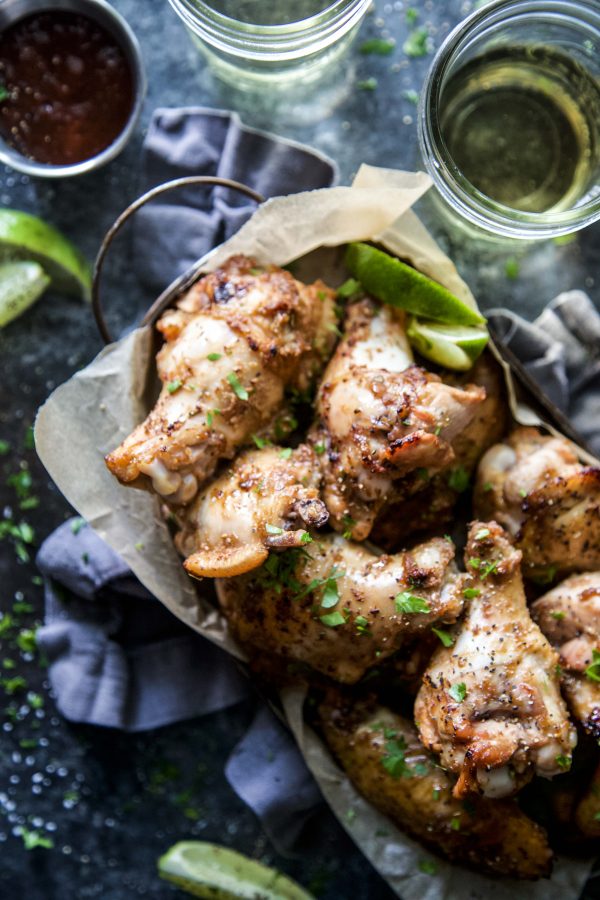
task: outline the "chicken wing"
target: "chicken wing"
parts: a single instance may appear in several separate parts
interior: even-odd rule
[[[105,459],[109,468],[121,482],[139,487],[151,486],[171,505],[188,504],[222,459],[231,458],[250,436],[268,424],[282,406],[286,387],[304,391],[323,366],[335,338],[334,292],[320,282],[307,287],[276,266],[257,267],[251,259],[234,256],[221,268],[198,281],[173,310],[166,311],[156,326],[166,339],[157,356],[157,370],[163,386],[151,414]]]
[[[180,530],[175,539],[176,547],[186,559],[184,565],[190,574],[200,577],[228,577],[242,574],[261,565],[268,557],[269,549],[285,549],[302,546],[311,540],[306,529],[323,526],[328,518],[326,507],[319,498],[319,470],[313,450],[308,445],[301,445],[294,450],[269,447],[245,452],[236,459],[231,468],[199,494],[191,504],[183,509],[178,517]]]
[[[561,679],[564,694],[572,714],[596,739],[600,739],[600,640],[600,572],[593,572],[569,577],[536,601],[531,608],[532,615],[545,635],[560,653]]]
[[[407,639],[436,623],[454,621],[463,609],[462,582],[454,564],[454,545],[445,539],[434,539],[405,552],[392,556],[379,556],[338,536],[328,536],[301,549],[279,554],[273,553],[262,568],[240,578],[217,580],[218,596],[232,633],[244,645],[304,664],[339,681],[350,683],[357,682],[368,668],[389,656]]]
[[[450,860],[472,867],[485,873],[533,880],[548,875],[551,867],[552,855],[544,830],[524,814],[513,800],[489,800],[475,796],[466,804],[452,796],[453,779],[435,764],[420,742],[415,728],[408,720],[371,701],[353,701],[332,690],[318,708],[320,728],[329,746],[352,782],[360,793],[401,828]]]
[[[570,767],[572,749],[576,743],[576,733],[569,721],[565,704],[560,693],[557,670],[558,656],[530,616],[526,604],[519,564],[521,557],[497,522],[474,522],[470,528],[465,559],[470,576],[466,614],[462,622],[453,629],[451,646],[440,647],[433,656],[415,703],[415,716],[424,745],[439,755],[444,768],[461,774],[453,792],[459,797],[471,791],[478,791],[489,797],[502,797],[514,793],[535,774],[551,777]]]
[[[493,518],[507,528],[523,553],[523,573],[527,578],[551,580],[557,572],[564,575],[576,571],[600,569],[600,469],[581,465],[573,447],[566,439],[541,435],[535,428],[516,428],[506,441],[491,448],[482,459],[479,468],[474,500],[476,513],[480,518]]]

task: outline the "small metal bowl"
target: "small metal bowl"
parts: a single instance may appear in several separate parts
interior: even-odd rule
[[[105,28],[115,39],[125,55],[132,72],[134,102],[127,123],[116,139],[98,154],[75,164],[55,165],[38,162],[21,154],[0,138],[0,161],[21,172],[34,176],[46,178],[63,178],[82,174],[98,169],[116,157],[123,149],[132,135],[140,115],[146,91],[146,81],[140,47],[136,37],[126,20],[105,0],[0,0],[0,33],[22,19],[35,13],[47,11],[62,11],[76,13],[86,16]]]

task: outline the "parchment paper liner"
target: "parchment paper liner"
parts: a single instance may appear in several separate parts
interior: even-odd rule
[[[156,391],[152,331],[143,327],[104,349],[92,363],[57,389],[39,411],[35,427],[36,448],[42,462],[66,498],[108,544],[124,558],[142,583],[180,619],[240,660],[245,656],[228,634],[226,622],[185,574],[166,526],[159,514],[157,499],[148,493],[121,486],[105,467],[102,457],[119,443],[147,413]],[[321,277],[334,285],[340,283],[339,252],[318,250],[356,240],[375,240],[441,283],[475,309],[478,304],[456,270],[409,208],[431,186],[428,176],[362,166],[352,186],[296,194],[267,201],[234,237],[204,257],[201,271],[211,271],[233,253],[246,253],[262,263],[286,264],[302,257],[301,278]],[[511,900],[518,895],[538,900],[577,900],[591,867],[589,862],[558,859],[551,880],[534,883],[493,880],[440,860],[435,878],[419,872],[418,862],[432,855],[391,824],[356,792],[318,737],[302,720],[303,689],[285,689],[281,698],[291,728],[306,761],[338,819],[391,888],[405,900]],[[520,424],[543,424],[532,410],[518,402],[509,368],[500,360],[505,372],[512,414]],[[581,449],[582,460],[596,461]],[[348,810],[356,812],[349,822]]]

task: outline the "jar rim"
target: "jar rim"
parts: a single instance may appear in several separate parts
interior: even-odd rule
[[[460,51],[468,44],[475,34],[490,26],[504,22],[517,15],[527,15],[529,22],[532,15],[541,14],[547,20],[558,15],[563,21],[584,10],[589,20],[583,21],[580,14],[576,19],[578,26],[588,25],[600,31],[600,7],[592,0],[493,0],[493,2],[475,11],[452,30],[439,48],[428,71],[421,95],[418,116],[418,136],[425,165],[437,189],[446,201],[461,213],[463,217],[486,230],[508,237],[531,239],[567,234],[600,219],[600,185],[589,200],[571,209],[536,213],[513,208],[496,201],[480,191],[463,175],[453,161],[443,137],[439,118],[440,98],[446,72]]]

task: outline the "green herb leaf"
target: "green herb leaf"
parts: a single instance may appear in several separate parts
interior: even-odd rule
[[[437,863],[432,860],[420,860],[418,864],[418,869],[423,873],[432,876],[436,875],[438,870]]]
[[[354,620],[358,634],[368,635],[370,634],[369,623],[367,618],[359,614]]]
[[[262,449],[265,447],[270,445],[270,441],[268,439],[264,439],[252,433],[252,439],[258,449]]]
[[[419,15],[418,10],[410,7],[406,9],[405,16],[405,20],[408,25],[412,27],[417,20]]]
[[[328,627],[337,627],[341,625],[345,624],[345,619],[343,615],[338,610],[333,612],[319,617],[321,622]]]
[[[10,94],[8,90],[5,85],[0,84],[0,102],[2,102],[9,98]]]
[[[551,617],[557,621],[562,621],[565,617],[565,613],[562,611],[558,610],[554,610],[550,612]]]
[[[555,759],[557,766],[564,771],[570,770],[572,763],[572,759],[570,756],[562,755],[558,755]]]
[[[290,459],[290,458],[292,454],[292,448],[288,447],[281,450],[278,455],[282,459],[286,460]]]
[[[595,682],[600,682],[600,651],[593,649],[592,654],[592,663],[585,670],[586,677]]]
[[[206,418],[206,423],[208,427],[212,427],[213,422],[216,415],[220,415],[220,409],[215,408],[208,410]]]
[[[369,55],[373,54],[380,55],[390,55],[395,48],[395,41],[376,38],[372,38],[362,43],[359,49],[360,53],[364,55]]]
[[[245,401],[249,400],[249,394],[247,390],[241,385],[235,373],[233,371],[227,375],[227,380],[236,395],[240,400]]]
[[[458,816],[454,816],[450,822],[450,826],[452,830],[459,831],[461,826],[460,823],[460,819]]]
[[[377,79],[374,77],[369,77],[369,78],[362,80],[357,81],[356,85],[359,90],[372,91],[376,90],[378,83]]]
[[[489,481],[484,483],[483,487],[483,491],[485,492],[489,492],[494,489],[493,488],[493,484]]]
[[[222,354],[216,352],[212,352],[207,355],[207,359],[210,361],[217,361],[221,359],[222,358]]]
[[[395,597],[394,601],[397,612],[403,614],[410,614],[427,613],[431,611],[429,603],[423,598],[407,592],[402,592]]]
[[[403,98],[414,105],[418,105],[419,97],[418,92],[412,89],[407,89],[402,92]]]
[[[275,535],[280,535],[284,533],[284,531],[282,528],[266,523],[265,529],[268,534]]]
[[[458,466],[458,467],[450,471],[447,477],[447,482],[449,487],[459,493],[466,491],[469,488],[470,478],[468,473],[463,466]]]
[[[403,44],[403,50],[406,55],[413,58],[425,56],[428,51],[429,32],[425,26],[414,30]]]
[[[517,259],[513,257],[507,259],[505,265],[505,271],[506,277],[512,280],[516,279],[519,275],[520,267],[519,263]]]
[[[348,278],[337,290],[337,296],[344,299],[348,298],[361,290],[361,284],[353,278]]]
[[[169,394],[173,394],[182,388],[182,382],[178,379],[175,379],[167,383],[166,388]]]
[[[34,830],[27,830],[24,826],[20,826],[20,832],[19,832],[26,850],[32,850],[38,848],[51,849],[55,846],[52,838],[45,836]]]
[[[480,595],[480,590],[475,588],[467,588],[463,590],[463,596],[467,599],[472,599]]]
[[[351,539],[352,535],[352,530],[356,523],[354,519],[348,515],[344,515],[342,519],[342,524],[344,525],[345,529],[342,535],[346,540]]]
[[[451,686],[448,692],[451,697],[457,702],[463,702],[467,695],[467,688],[465,683],[461,682]]]
[[[317,455],[321,455],[325,453],[326,449],[326,448],[325,444],[321,443],[317,443],[319,444],[314,445],[314,450]]]
[[[11,448],[9,442],[5,440],[0,440],[0,456],[2,456],[7,455],[10,451]]]
[[[86,523],[84,519],[80,517],[78,517],[71,520],[70,527],[73,534],[76,535],[82,530]]]
[[[543,586],[549,584],[553,582],[556,575],[557,570],[557,566],[549,566],[546,570],[538,573],[530,579],[536,584]]]
[[[308,532],[304,532],[301,537],[301,543],[304,544],[312,543],[313,542],[313,538],[312,537]]]
[[[405,752],[407,748],[406,740],[401,736],[393,740],[387,741],[385,745],[385,755],[381,758],[381,763],[385,770],[394,778],[407,777],[411,777],[412,773],[405,760]]]
[[[475,540],[482,540],[486,538],[490,535],[490,530],[487,528],[483,528],[478,531],[475,535]]]
[[[445,648],[451,647],[454,643],[454,637],[446,631],[432,627],[432,631],[439,639]]]

